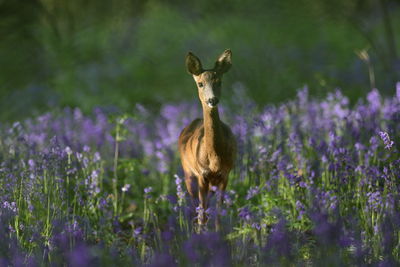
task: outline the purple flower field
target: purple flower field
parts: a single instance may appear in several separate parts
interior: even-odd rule
[[[203,231],[197,229],[194,211],[184,185],[177,149],[178,135],[185,125],[202,114],[198,103],[165,104],[157,113],[138,104],[130,115],[104,109],[95,109],[92,114],[82,114],[79,109],[65,109],[11,124],[0,124],[0,266],[113,266],[117,265],[184,266],[191,264],[198,266],[287,266],[319,266],[328,264],[332,266],[394,266],[400,264],[400,161],[399,157],[400,129],[400,83],[393,98],[383,98],[376,89],[352,107],[347,98],[337,91],[322,99],[309,98],[306,88],[300,90],[294,101],[259,108],[242,94],[236,94],[237,103],[220,108],[221,118],[231,127],[238,141],[238,157],[235,169],[231,173],[221,212],[222,230],[215,233],[213,221],[216,211],[214,198],[206,212],[211,218]]]

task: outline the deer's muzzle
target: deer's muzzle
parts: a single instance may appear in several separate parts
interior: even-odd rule
[[[214,97],[207,100],[207,105],[210,107],[214,107],[219,103],[219,99],[216,97]]]

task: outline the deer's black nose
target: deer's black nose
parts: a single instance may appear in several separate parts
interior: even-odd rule
[[[219,99],[217,97],[213,97],[213,98],[208,99],[207,103],[208,105],[213,107],[217,105],[219,103]]]

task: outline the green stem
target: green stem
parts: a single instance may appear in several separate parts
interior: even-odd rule
[[[119,134],[119,130],[120,126],[118,121],[117,120],[116,129],[115,143],[114,158],[113,171],[114,175],[113,180],[114,202],[113,201],[114,211],[114,212],[115,217],[118,213],[118,197],[117,178],[118,180],[117,173],[118,162],[119,146],[119,141],[120,137]]]

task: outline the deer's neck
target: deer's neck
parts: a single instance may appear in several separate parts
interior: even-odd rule
[[[219,116],[218,107],[210,108],[206,106],[203,106],[204,131],[205,145],[206,153],[210,156],[215,156],[218,154],[218,150],[221,143],[221,122]]]

